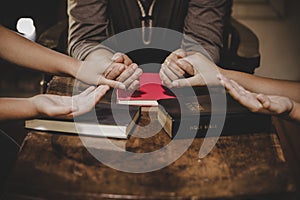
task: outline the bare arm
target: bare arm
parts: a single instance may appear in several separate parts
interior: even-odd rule
[[[58,75],[65,75],[73,77],[78,79],[89,84],[97,85],[100,84],[106,84],[112,87],[121,88],[125,88],[125,85],[117,81],[110,80],[104,77],[104,70],[98,66],[102,64],[99,62],[90,62],[80,61],[60,53],[44,47],[24,38],[16,33],[5,28],[0,25],[0,57],[15,64],[29,68],[41,71]],[[117,57],[116,60],[121,59]]]
[[[226,70],[219,67],[202,54],[197,53],[180,59],[176,61],[178,65],[184,71],[194,76],[186,79],[182,78],[176,79],[169,81],[169,85],[172,87],[197,86],[202,86],[207,84],[211,85],[215,85],[220,82],[215,78],[219,73],[223,75],[227,78],[235,81],[247,90],[252,91],[250,92],[260,93],[268,95],[284,96],[292,99],[297,102],[300,102],[300,83],[291,81],[271,79],[236,71],[230,70]],[[183,62],[185,64],[179,64]]]
[[[142,72],[142,70],[137,68],[127,56],[123,54],[123,56],[119,59],[113,59],[116,54],[113,50],[101,44],[108,36],[107,34],[108,30],[107,7],[107,0],[68,0],[69,29],[68,42],[69,43],[68,50],[70,55],[80,60],[91,61],[95,61],[99,62],[99,67],[103,72],[106,78],[121,81],[129,90],[135,90],[139,85],[138,79]]]
[[[75,76],[76,73],[81,63],[77,60],[60,53],[56,52],[44,47],[24,38],[16,33],[5,28],[0,25],[0,57],[15,64],[37,70],[60,75],[66,75]]]
[[[300,102],[300,83],[298,82],[282,80],[271,79],[245,73],[231,70],[226,70],[219,68],[220,73],[224,75],[226,77],[235,81],[241,85],[243,87],[248,90],[256,93],[260,93],[270,95],[286,96],[298,102]]]
[[[221,83],[226,89],[231,96],[244,106],[248,108],[250,111],[255,112],[268,114],[273,115],[277,115],[284,118],[289,120],[293,120],[300,123],[300,104],[289,98],[284,96],[268,95],[264,94],[260,94],[253,92],[251,92],[245,89],[236,82],[228,79],[222,75],[218,75]]]
[[[80,115],[89,111],[97,104],[110,87],[106,86],[100,86],[96,88],[93,85],[80,94],[72,97],[68,96],[48,95],[39,95],[29,98],[0,98],[0,121],[6,120],[19,119],[28,119],[38,117],[70,118]]]

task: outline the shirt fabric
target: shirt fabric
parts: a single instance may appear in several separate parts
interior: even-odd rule
[[[88,54],[100,48],[108,48],[100,44],[103,41],[113,35],[128,30],[141,27],[141,13],[136,0],[68,0],[69,29],[68,38],[68,50],[70,55],[80,60],[84,60]],[[220,51],[223,45],[223,36],[224,28],[231,14],[231,10],[232,0],[156,0],[153,12],[153,27],[161,27],[170,29],[181,32],[195,40],[198,44],[202,45],[214,61],[218,63],[220,56]],[[188,40],[183,39],[181,46],[189,50],[193,50],[193,43]]]

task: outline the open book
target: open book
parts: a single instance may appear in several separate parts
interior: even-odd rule
[[[70,133],[100,137],[108,137],[126,139],[135,126],[139,118],[141,113],[141,109],[139,106],[113,105],[106,103],[100,103],[95,107],[96,113],[91,112],[71,120],[49,119],[50,118],[40,119],[34,119],[25,121],[25,128],[43,131]]]

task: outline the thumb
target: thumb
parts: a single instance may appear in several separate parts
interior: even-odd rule
[[[100,80],[98,84],[102,84],[107,85],[113,88],[124,89],[127,87],[122,83],[118,81],[111,80],[109,79],[104,78]]]
[[[179,49],[175,51],[174,54],[176,54],[179,58],[183,58],[186,57],[186,53],[183,49]]]
[[[190,77],[192,78],[181,79],[175,80],[172,82],[172,86],[175,87],[190,87],[194,85],[195,81],[195,77]]]
[[[124,57],[122,53],[115,53],[112,58],[112,60],[113,62],[122,63],[124,62]]]

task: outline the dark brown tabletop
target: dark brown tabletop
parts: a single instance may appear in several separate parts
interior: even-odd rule
[[[178,160],[163,168],[152,172],[142,173],[128,173],[115,170],[100,162],[92,156],[82,143],[81,139],[76,135],[30,131],[24,142],[14,169],[6,185],[4,199],[11,199],[292,199],[296,190],[296,186],[292,177],[276,133],[275,128],[274,131],[230,136],[221,136],[212,151],[205,158],[199,159],[199,149],[205,138],[196,138],[188,149]],[[140,132],[142,127],[137,127],[130,138],[124,141],[115,140],[115,142],[123,142],[126,150],[134,153],[151,152],[161,148],[172,141],[163,130],[149,138],[139,138],[134,136]],[[68,78],[59,78],[55,77],[51,84],[48,92],[58,94],[72,94],[73,80]],[[139,122],[140,126],[147,125],[146,132],[151,133],[158,125],[158,120],[149,121],[149,115],[154,116],[156,111],[144,110]],[[102,138],[88,138],[96,141]],[[117,161],[126,163],[126,159]],[[105,149],[111,154],[113,150]],[[116,154],[115,160],[119,159]]]

